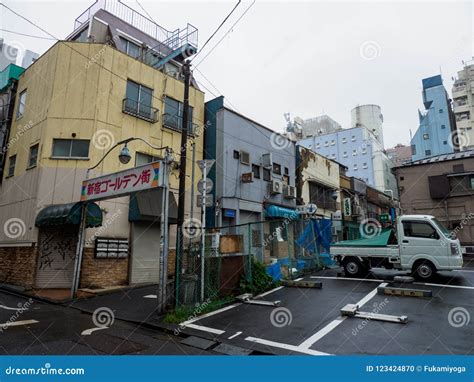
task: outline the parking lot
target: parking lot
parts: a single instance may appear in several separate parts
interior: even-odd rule
[[[441,273],[432,283],[412,283],[402,284],[393,282],[394,272],[376,272],[368,280],[340,278],[337,270],[326,270],[304,278],[304,280],[322,281],[323,289],[288,287],[281,286],[257,297],[261,300],[271,301],[281,300],[280,307],[275,307],[236,303],[205,315],[182,323],[186,333],[208,338],[252,350],[275,354],[303,354],[316,355],[349,354],[474,354],[474,328],[471,317],[474,313],[474,268],[469,268],[461,271]],[[398,316],[407,316],[409,321],[405,324],[342,316],[340,310],[347,304],[358,304],[361,311]],[[431,297],[414,297],[377,294],[378,286],[409,288],[433,292]]]

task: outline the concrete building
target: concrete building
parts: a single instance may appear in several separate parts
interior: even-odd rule
[[[365,105],[360,105],[356,107],[351,110],[351,127],[361,127],[365,128],[374,135],[379,144],[384,148],[383,135],[383,117],[380,106],[372,104]]]
[[[59,41],[19,76],[13,119],[9,133],[6,169],[0,191],[0,226],[6,228],[0,232],[0,282],[38,288],[71,288],[78,231],[75,215],[87,169],[97,164],[114,142],[131,137],[141,138],[158,147],[169,146],[176,153],[180,153],[184,83],[173,73],[164,73],[163,67],[140,56],[136,50],[142,48],[141,41],[161,48],[155,57],[179,68],[182,62],[181,48],[189,43],[188,28],[183,31],[168,49],[173,58],[159,56],[163,44],[178,32],[171,32],[162,36],[150,35],[142,31],[167,31],[120,2],[113,1],[107,10],[96,7],[105,2],[97,2],[76,20],[75,30],[68,41]],[[102,227],[86,229],[86,243],[80,281],[80,287],[98,287],[159,281],[160,217],[162,192],[156,190],[94,203]],[[112,153],[90,174],[89,178],[122,170],[155,160],[164,153],[135,140],[127,145],[135,159],[124,165],[117,160],[118,152]],[[197,160],[203,157],[204,94],[193,83],[189,91],[190,112],[189,138],[194,141]],[[123,256],[97,257],[97,238],[120,241]],[[175,168],[170,177],[171,191],[169,209],[172,223],[175,217],[179,170]],[[187,178],[187,188],[191,188],[191,178]],[[189,199],[185,215],[189,217]],[[61,227],[50,225],[53,220]],[[186,148],[191,159],[190,145]],[[188,162],[188,172],[193,167]],[[10,225],[17,230],[7,230]]]
[[[365,127],[353,127],[355,128],[345,129],[327,135],[311,137],[298,141],[299,144],[324,156],[329,159],[339,162],[348,168],[347,172],[347,176],[360,179],[382,192],[386,190],[392,190],[396,197],[397,190],[395,178],[391,171],[392,163],[384,152],[383,148],[375,136]]]
[[[398,144],[392,148],[387,149],[385,150],[388,157],[393,163],[394,166],[397,167],[402,165],[411,161],[411,147],[402,144]]]
[[[301,126],[301,138],[305,138],[315,136],[323,135],[336,132],[342,129],[341,125],[337,122],[327,115],[323,115],[316,117],[303,120],[303,119],[299,117],[295,117],[295,123],[299,126]]]
[[[9,45],[5,43],[3,38],[0,38],[0,71],[3,71],[8,65],[12,64],[16,64],[18,54],[18,50],[16,47]]]
[[[416,161],[394,169],[396,174],[399,186],[401,207],[404,214],[420,214],[433,215],[445,225],[451,232],[457,236],[468,253],[474,253],[474,150],[440,155]]]
[[[24,54],[22,58],[22,62],[21,66],[26,69],[27,68],[38,59],[39,55],[38,53],[32,51],[27,49]]]
[[[457,78],[454,83],[452,89],[453,105],[453,109],[455,117],[458,134],[457,139],[460,150],[474,149],[474,61],[465,64],[463,70],[459,71]]]
[[[422,94],[423,98],[424,110],[419,112],[419,127],[415,133],[411,140],[412,156],[412,160],[418,160],[429,157],[454,152],[454,145],[452,139],[452,134],[456,129],[454,120],[454,116],[447,93],[443,85],[442,79],[440,75],[422,79],[423,89]]]

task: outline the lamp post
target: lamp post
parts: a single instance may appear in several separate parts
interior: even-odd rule
[[[160,218],[161,222],[160,233],[160,274],[158,298],[159,300],[159,310],[164,311],[166,300],[166,284],[167,276],[166,267],[168,255],[168,208],[169,176],[169,165],[172,161],[172,149],[167,146],[162,147],[158,147],[141,138],[136,137],[132,137],[118,142],[106,152],[96,165],[87,169],[86,176],[88,180],[90,171],[98,167],[113,150],[120,145],[124,144],[118,156],[120,163],[124,164],[128,164],[131,159],[130,151],[127,146],[129,142],[137,140],[142,142],[156,150],[165,150],[165,155],[163,163],[163,182],[164,186],[161,201],[161,214]],[[71,297],[74,298],[78,288],[80,279],[80,273],[83,254],[85,233],[87,214],[87,203],[83,203],[81,207],[81,220],[76,251],[73,281],[71,289]]]

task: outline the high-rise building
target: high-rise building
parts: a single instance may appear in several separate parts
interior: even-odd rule
[[[458,72],[458,77],[455,81],[452,89],[453,105],[454,112],[458,133],[457,140],[460,150],[470,149],[474,148],[474,61],[465,64],[464,69]]]
[[[323,135],[331,133],[338,131],[342,129],[341,125],[333,119],[327,115],[322,115],[316,117],[304,120],[302,118],[298,117],[295,118],[295,123],[301,127],[301,137],[304,138],[315,136]]]
[[[419,112],[419,127],[411,140],[412,156],[412,160],[418,160],[432,156],[450,153],[454,152],[455,145],[452,140],[453,132],[455,129],[454,115],[452,111],[448,95],[444,87],[441,75],[437,75],[422,80],[423,89],[422,94],[423,98],[424,110]]]
[[[366,129],[373,134],[382,147],[384,146],[382,125],[383,123],[383,117],[380,106],[372,104],[367,104],[365,105],[360,105],[356,107],[351,110],[351,127],[362,127]]]
[[[18,49],[16,47],[9,45],[4,42],[3,38],[0,38],[0,71],[3,71],[8,65],[17,63],[16,62],[18,53]]]

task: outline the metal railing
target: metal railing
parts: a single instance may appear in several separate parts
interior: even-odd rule
[[[145,33],[174,50],[182,46],[186,43],[190,44],[197,48],[198,36],[198,30],[192,25],[188,23],[186,27],[182,29],[177,29],[173,31],[169,31],[156,23],[147,17],[141,14],[119,0],[96,0],[89,8],[76,18],[74,26],[75,31],[80,28],[90,20],[91,16],[95,14],[98,10],[102,9],[118,17],[129,24]]]
[[[158,121],[158,109],[151,107],[151,106],[140,103],[136,100],[125,98],[123,101],[123,106],[122,111],[125,113],[148,121],[154,123]]]
[[[174,130],[178,130],[181,131],[182,129],[182,117],[175,115],[170,114],[168,113],[164,113],[162,117],[163,119],[163,126],[170,128]],[[190,135],[194,135],[198,125],[194,123],[191,121],[189,121],[188,130],[188,134]]]

